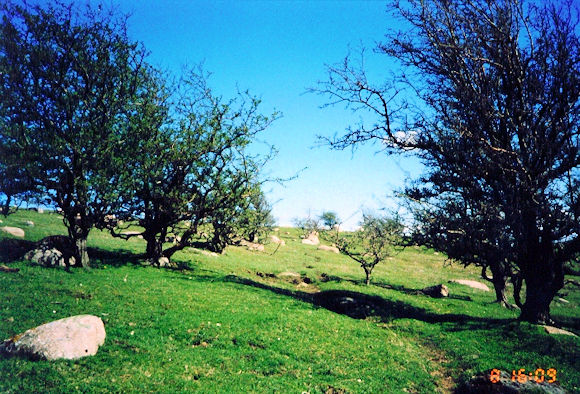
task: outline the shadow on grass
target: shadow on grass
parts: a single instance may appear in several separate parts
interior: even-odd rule
[[[88,250],[89,257],[93,262],[97,262],[100,264],[115,267],[121,267],[129,264],[138,265],[145,261],[145,254],[141,253],[137,254],[130,251],[121,249],[112,250],[106,250],[98,248],[89,247]]]
[[[0,260],[6,263],[21,260],[26,252],[34,248],[36,243],[32,241],[17,239],[2,239],[0,242]]]
[[[421,293],[421,289],[414,289],[405,287],[401,285],[392,285],[380,282],[373,281],[372,285],[386,289],[397,291],[409,295],[417,295]],[[323,273],[320,278],[320,282],[348,282],[357,285],[364,285],[365,283],[364,279],[357,280],[344,278],[338,276],[330,275]],[[467,296],[455,295],[451,294],[446,298],[467,301],[472,301],[471,297]]]
[[[147,265],[146,261],[146,257],[144,253],[136,253],[124,249],[108,250],[97,248],[89,247],[88,252],[91,263],[91,268],[97,268],[105,265],[113,267],[119,267],[129,265],[133,265],[137,267]],[[37,242],[27,240],[15,239],[0,239],[0,263],[8,263],[23,260],[25,253],[35,248]],[[175,267],[165,269],[183,271],[192,269],[188,262],[180,261],[174,261]]]
[[[453,329],[462,330],[491,328],[501,326],[513,321],[513,319],[498,319],[477,317],[461,314],[436,314],[400,301],[391,301],[378,296],[369,295],[353,291],[339,290],[322,291],[314,294],[280,288],[233,275],[223,277],[224,281],[237,283],[267,290],[297,299],[355,319],[363,319],[369,317],[375,317],[386,323],[394,319],[406,318],[418,320],[430,323],[451,323]]]

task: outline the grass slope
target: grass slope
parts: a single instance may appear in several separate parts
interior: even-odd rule
[[[445,258],[429,250],[410,248],[375,269],[371,286],[363,286],[364,271],[348,258],[301,244],[295,229],[283,229],[277,234],[286,241],[286,246],[267,245],[265,254],[231,246],[221,257],[207,256],[191,248],[174,256],[184,269],[164,270],[143,266],[136,254],[144,252],[144,241],[137,239],[122,241],[96,230],[90,234],[89,244],[94,270],[43,269],[23,261],[9,261],[7,249],[0,250],[0,262],[20,269],[19,273],[0,273],[0,340],[43,323],[76,314],[94,314],[105,320],[107,340],[96,356],[73,361],[35,362],[13,358],[0,358],[0,392],[271,392],[446,392],[478,372],[496,367],[509,372],[513,369],[557,368],[559,384],[571,392],[580,392],[580,339],[566,336],[548,336],[541,327],[516,322],[517,312],[503,309],[493,303],[494,294],[447,282],[457,278],[478,279],[478,269],[445,264]],[[67,233],[57,215],[22,211],[10,216],[1,224],[25,228],[27,240],[36,241],[47,235]],[[357,319],[320,307],[315,294],[322,291],[375,300],[365,319]],[[579,291],[565,287],[567,303],[553,302],[553,316],[569,330],[580,333]],[[416,294],[417,289],[444,282],[450,288],[451,298],[435,299]],[[287,271],[298,272],[304,279],[279,279],[273,275]],[[34,227],[24,227],[26,219],[36,222]]]

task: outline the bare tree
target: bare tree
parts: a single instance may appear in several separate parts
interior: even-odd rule
[[[379,140],[388,152],[410,152],[422,159],[428,171],[419,181],[424,187],[413,197],[424,203],[440,200],[438,214],[445,216],[449,203],[463,202],[467,219],[479,214],[493,213],[498,219],[481,228],[490,243],[507,249],[496,257],[505,258],[519,270],[526,284],[526,296],[519,318],[533,322],[550,322],[549,306],[554,296],[564,284],[563,264],[580,251],[580,140],[578,124],[580,109],[580,56],[578,34],[578,10],[572,1],[528,4],[518,0],[469,0],[453,2],[441,0],[422,1],[410,0],[403,3],[395,2],[391,8],[403,21],[408,30],[391,33],[376,50],[399,62],[401,69],[385,85],[375,86],[368,80],[363,66],[356,66],[349,57],[340,65],[329,68],[329,79],[314,90],[329,96],[332,103],[342,103],[375,117],[372,122],[349,128],[343,136],[328,141],[334,148],[343,148],[366,141]],[[470,219],[453,223],[461,226],[446,229],[456,231],[468,230],[475,222]],[[471,242],[469,255],[480,254],[482,242]],[[473,210],[469,205],[479,200],[486,205]]]

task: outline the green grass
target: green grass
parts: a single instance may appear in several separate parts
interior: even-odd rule
[[[181,251],[174,257],[186,270],[162,270],[144,266],[136,254],[144,252],[143,239],[120,240],[98,231],[92,231],[88,241],[94,269],[65,271],[34,266],[24,261],[0,261],[21,269],[18,273],[1,273],[0,340],[43,323],[68,316],[87,313],[99,316],[106,322],[107,340],[96,356],[72,361],[36,362],[14,358],[0,358],[0,392],[290,392],[324,392],[332,388],[349,392],[446,392],[478,372],[493,368],[510,371],[516,369],[557,368],[559,383],[570,392],[580,392],[580,338],[546,335],[541,327],[516,322],[518,312],[504,309],[493,303],[494,294],[447,282],[456,278],[478,279],[479,270],[445,263],[445,257],[423,248],[409,248],[374,270],[371,286],[365,286],[363,269],[348,258],[301,244],[297,230],[281,228],[278,235],[287,242],[285,247],[268,244],[264,254],[230,246],[220,257],[206,256],[193,249]],[[365,319],[355,319],[319,306],[314,293],[333,290],[374,301],[378,308]],[[2,225],[17,225],[25,229],[27,240],[37,241],[46,235],[67,233],[58,215],[22,211],[3,219]],[[567,328],[580,334],[579,291],[567,287],[562,291],[570,304],[553,302],[553,317]],[[416,294],[417,289],[444,282],[450,288],[451,298],[435,299]],[[306,286],[271,276],[286,271],[298,272],[312,282]],[[21,226],[26,219],[36,222],[34,227]]]

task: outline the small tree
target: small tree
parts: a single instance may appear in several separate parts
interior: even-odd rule
[[[315,218],[311,217],[310,212],[306,218],[294,218],[293,221],[295,226],[299,228],[302,232],[305,237],[313,233],[319,233],[321,229],[320,218]]]
[[[369,285],[372,272],[376,265],[391,256],[395,246],[400,244],[402,240],[404,227],[397,218],[391,218],[368,215],[363,215],[363,220],[361,223],[361,229],[349,235],[338,239],[337,246],[340,252],[346,255],[360,264],[365,273],[365,284]]]
[[[236,235],[251,242],[257,242],[264,239],[271,231],[275,223],[272,213],[272,208],[267,199],[259,184],[256,184],[250,191],[246,199],[244,208],[236,219]]]
[[[325,211],[320,215],[320,219],[327,228],[329,230],[333,230],[334,228],[340,224],[340,220],[336,212],[330,211]]]

